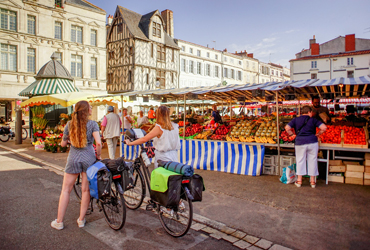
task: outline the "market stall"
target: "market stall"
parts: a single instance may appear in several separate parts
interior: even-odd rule
[[[284,158],[280,156],[281,148],[292,148],[295,146],[280,133],[285,118],[280,117],[280,110],[283,104],[287,105],[288,95],[293,95],[297,102],[296,105],[298,106],[307,104],[312,95],[321,95],[322,99],[334,100],[351,99],[355,97],[363,101],[359,101],[366,104],[366,97],[369,93],[367,86],[370,82],[370,76],[351,79],[341,78],[328,80],[312,79],[301,81],[292,81],[280,83],[273,82],[273,83],[204,87],[164,90],[144,91],[127,93],[124,95],[160,95],[168,99],[174,99],[178,100],[183,98],[185,110],[187,100],[191,99],[206,100],[213,100],[219,102],[224,102],[231,107],[232,103],[240,102],[239,98],[243,97],[250,101],[265,103],[269,102],[271,107],[275,107],[275,115],[255,119],[255,118],[250,119],[242,117],[235,121],[233,126],[238,127],[238,122],[255,122],[259,124],[247,129],[242,123],[242,129],[237,129],[231,126],[218,135],[217,130],[213,128],[212,134],[206,135],[195,135],[194,131],[189,133],[194,127],[187,126],[186,119],[182,122],[184,139],[182,151],[179,154],[182,162],[196,162],[196,168],[203,168],[204,160],[200,162],[193,160],[192,153],[189,148],[197,145],[197,152],[207,152],[206,147],[211,148],[216,143],[237,144],[241,145],[238,150],[246,145],[251,146],[259,145],[263,147],[276,147],[278,152],[276,162],[279,172]],[[356,129],[348,128],[350,129],[343,128],[339,140],[340,149],[351,151],[354,147],[367,150],[368,146],[368,137],[367,128],[360,128]],[[326,158],[319,160],[327,163],[327,169],[329,169],[329,157],[332,153],[333,143],[325,143],[324,137],[320,149],[326,151]],[[211,168],[211,162],[206,160],[207,169],[219,170],[226,168],[219,162],[213,161],[214,165]],[[236,155],[230,154],[227,158],[226,166],[236,164]],[[349,139],[355,135],[361,135],[361,139],[352,141]],[[122,145],[122,152],[126,155],[127,148]],[[264,150],[260,150],[259,155],[263,154]],[[297,114],[291,113],[290,118]],[[199,143],[199,138],[204,140]],[[225,148],[221,151],[225,153]],[[185,155],[190,158],[180,156]],[[328,135],[327,138],[333,138]],[[270,122],[269,126],[265,125]],[[334,93],[334,97],[330,96]],[[280,140],[284,138],[288,140]],[[347,143],[343,143],[345,139]]]

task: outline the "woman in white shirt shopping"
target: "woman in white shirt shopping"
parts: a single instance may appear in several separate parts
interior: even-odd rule
[[[157,160],[166,161],[172,161],[179,162],[178,157],[177,150],[180,150],[181,147],[179,135],[179,128],[178,124],[171,122],[170,117],[170,113],[169,109],[165,106],[160,106],[156,112],[156,117],[157,121],[156,125],[150,133],[143,137],[133,142],[128,141],[130,140],[125,140],[126,144],[130,146],[144,144],[153,138],[153,145],[155,148],[155,154],[156,160],[154,164],[155,168],[159,167],[158,166]]]

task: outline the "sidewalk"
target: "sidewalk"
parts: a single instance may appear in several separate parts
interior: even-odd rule
[[[209,171],[197,170],[195,171],[204,177],[206,189],[202,203],[194,203],[195,215],[195,220],[202,223],[194,223],[193,228],[210,233],[212,237],[225,239],[243,249],[287,249],[278,245],[296,249],[367,249],[370,244],[370,186],[363,186],[331,183],[327,186],[323,181],[319,181],[315,190],[309,186],[308,180],[305,180],[301,188],[280,183],[277,176],[268,176],[252,177]],[[44,151],[36,151],[27,139],[24,144],[18,145],[11,141],[4,143],[0,143],[0,147],[14,150],[19,153],[40,159],[42,163],[63,170],[68,154],[64,153],[52,153]],[[107,159],[107,149],[103,148],[102,157]],[[120,155],[118,147],[116,156]],[[217,233],[214,228],[218,229]]]

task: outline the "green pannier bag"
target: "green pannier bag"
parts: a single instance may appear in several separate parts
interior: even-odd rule
[[[182,175],[165,169],[160,166],[152,171],[151,176],[151,189],[150,193],[151,199],[166,207],[177,207],[180,201],[181,189]]]

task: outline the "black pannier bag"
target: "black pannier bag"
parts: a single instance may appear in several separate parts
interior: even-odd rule
[[[182,179],[182,175],[172,172],[163,168],[158,168],[153,170],[151,176],[151,187],[150,196],[152,200],[157,202],[163,206],[169,208],[178,206],[180,200]],[[160,190],[161,188],[156,189],[156,184],[160,184],[162,188],[166,186],[166,191],[162,192],[156,190]],[[166,176],[164,178],[163,172]],[[162,177],[157,178],[161,175]],[[166,173],[164,173],[167,172],[167,176]]]
[[[108,159],[101,160],[102,163],[106,165],[106,166],[112,173],[112,175],[114,175],[122,172],[126,167],[124,160],[124,157],[120,157],[114,160]]]
[[[105,164],[107,168],[111,171],[112,175],[121,174],[122,174],[122,181],[121,185],[124,192],[130,188],[131,187],[133,187],[133,169],[132,167],[133,163],[124,161],[124,157],[120,157],[118,158],[113,160],[109,159],[105,159],[101,161],[101,162]]]
[[[193,202],[202,201],[202,192],[205,191],[205,187],[204,184],[203,179],[200,175],[196,174],[194,174],[190,179],[189,186],[188,184],[189,190],[194,199],[192,200]]]
[[[110,197],[110,193],[112,180],[112,176],[111,172],[104,169],[103,170],[99,170],[97,173],[97,177],[98,195],[99,199],[103,199],[109,197]]]

